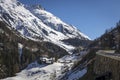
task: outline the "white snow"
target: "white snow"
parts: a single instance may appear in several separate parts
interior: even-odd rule
[[[62,21],[62,20],[55,16],[51,13],[46,11],[42,8],[38,8],[37,6],[37,8],[33,7],[28,7],[29,10],[37,17],[42,20],[43,24],[44,23],[49,27],[53,29],[62,33],[66,33],[64,34],[70,38],[73,38],[77,36],[78,37],[79,38],[84,37],[82,38],[91,39],[89,37],[82,33],[78,30],[77,29],[77,28],[71,25],[69,25],[66,23]],[[70,33],[64,31],[64,29],[67,29]],[[62,29],[63,31],[64,32],[61,31]],[[80,36],[77,35],[82,35]]]
[[[19,58],[21,62],[22,51],[23,47],[24,46],[20,43],[18,43],[18,48]]]
[[[60,73],[56,71],[61,71],[61,67],[64,65],[60,63],[53,63],[55,64],[48,65],[43,67],[39,66],[32,68],[31,66],[30,70],[28,67],[27,69],[22,71],[23,72],[18,73],[16,77],[8,78],[2,80],[22,80],[20,79],[25,80],[53,80],[51,79],[52,77],[57,78],[52,75],[56,74],[54,75],[59,76],[60,74]],[[34,64],[31,65],[34,66]],[[30,68],[30,65],[29,66]]]

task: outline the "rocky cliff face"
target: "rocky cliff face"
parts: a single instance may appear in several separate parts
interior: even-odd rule
[[[106,80],[112,79],[113,80],[120,80],[120,59],[118,58],[119,59],[115,58],[114,59],[114,54],[113,56],[109,55],[111,56],[107,55],[102,55],[96,54],[96,57],[94,65],[94,72],[97,74],[98,78],[96,80],[99,78],[100,80],[100,78],[104,78]]]

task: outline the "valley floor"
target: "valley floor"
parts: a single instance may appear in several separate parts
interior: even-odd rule
[[[67,80],[77,80],[83,76],[85,73],[86,75],[87,69],[88,68],[84,68],[79,70],[78,69],[73,71],[74,70],[70,70],[74,67],[75,63],[79,62],[85,54],[84,55],[82,51],[81,53],[76,55],[76,54],[71,55],[67,55],[60,59],[58,59],[58,61],[52,64],[46,65],[48,64],[43,64],[41,65],[37,63],[37,61],[34,62],[29,65],[28,66],[27,68],[23,70],[19,73],[17,73],[15,77],[10,77],[2,80],[58,80],[62,79],[63,76],[65,76],[65,74],[67,78]],[[69,72],[71,74],[67,75],[66,74]]]

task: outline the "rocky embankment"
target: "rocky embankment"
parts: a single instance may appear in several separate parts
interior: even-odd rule
[[[94,71],[97,75],[98,77],[95,79],[103,79],[104,78],[106,80],[111,80],[109,79],[116,80],[120,80],[120,55],[118,54],[113,53],[113,51],[106,51],[108,52],[104,51],[100,51],[96,53],[96,59],[94,65]]]

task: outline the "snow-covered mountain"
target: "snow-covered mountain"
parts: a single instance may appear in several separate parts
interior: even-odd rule
[[[42,5],[32,5],[34,6],[30,6],[26,8],[29,9],[31,12],[32,13],[41,20],[42,20],[43,23],[49,27],[55,30],[56,31],[60,32],[65,35],[65,36],[69,38],[73,38],[77,37],[77,38],[85,40],[85,39],[89,39],[88,36],[87,36],[82,33],[77,29],[75,29],[77,28],[71,25],[67,24],[61,20],[57,17],[52,14],[53,13],[48,12],[45,10],[43,10],[45,9],[40,6]]]
[[[69,47],[60,40],[62,40],[72,38],[78,38],[82,40],[88,40],[89,38],[89,37],[80,32],[80,31],[73,26],[71,25],[69,25],[62,21],[61,20],[45,10],[38,5],[29,7],[25,7],[23,4],[16,0],[0,0],[0,20],[5,21],[10,27],[10,29],[13,29],[19,32],[23,37],[28,38],[32,40],[39,41],[47,41],[56,44],[65,49],[68,51],[75,48],[73,46],[69,46]]]
[[[22,79],[29,80],[27,79],[34,80],[51,80],[55,79],[58,80],[60,79],[67,74],[67,70],[71,74],[66,77],[71,78],[70,76],[73,75],[73,76],[77,74],[77,76],[73,77],[73,79],[78,78],[79,78],[86,73],[87,69],[85,67],[82,71],[77,70],[77,73],[72,73],[76,70],[70,71],[74,66],[75,64],[81,60],[83,56],[79,51],[78,47],[76,48],[75,44],[82,46],[76,43],[85,44],[89,39],[89,37],[80,32],[77,28],[64,22],[57,17],[52,14],[52,13],[48,12],[43,8],[39,5],[28,6],[24,6],[23,4],[16,0],[0,0],[0,79],[15,75],[18,71],[19,72],[18,76],[12,78],[8,78],[8,80],[18,80]],[[45,65],[41,64],[41,58],[45,58],[45,62],[47,59],[48,63],[52,59],[53,64],[47,65],[49,64]],[[77,53],[75,54],[70,54],[72,53]],[[46,56],[48,57],[46,59],[45,55]],[[25,69],[23,70],[21,71],[21,69]],[[81,74],[82,72],[82,75],[78,75]],[[25,67],[29,66],[28,67],[28,68]]]

